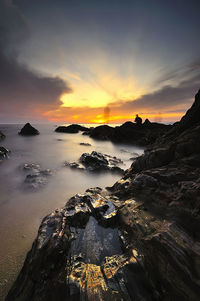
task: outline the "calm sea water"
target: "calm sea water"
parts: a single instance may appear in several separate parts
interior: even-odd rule
[[[27,252],[31,247],[33,241],[37,234],[38,227],[43,217],[55,209],[64,205],[70,197],[77,193],[84,192],[87,188],[98,186],[103,187],[113,185],[121,176],[109,173],[91,174],[87,172],[73,170],[64,166],[64,161],[77,161],[80,156],[83,152],[90,152],[94,150],[121,158],[124,162],[124,168],[128,168],[131,164],[130,158],[133,153],[143,154],[143,149],[128,145],[117,145],[110,142],[96,141],[81,133],[73,134],[58,133],[54,132],[55,126],[51,125],[33,125],[40,131],[40,135],[32,137],[22,137],[17,134],[23,125],[0,125],[0,130],[6,134],[6,139],[0,144],[12,151],[8,159],[5,159],[0,166],[0,269],[0,300],[4,300],[5,296],[21,268]],[[26,175],[22,167],[24,163],[36,163],[40,164],[42,169],[51,169],[53,173],[48,179],[48,183],[40,189],[36,190],[27,190],[24,182]],[[81,146],[80,142],[90,143],[93,146]]]

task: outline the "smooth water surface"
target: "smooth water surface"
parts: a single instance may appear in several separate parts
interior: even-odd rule
[[[121,177],[117,174],[105,173],[90,173],[71,169],[64,166],[64,161],[77,161],[83,152],[90,152],[94,150],[110,155],[120,157],[124,162],[123,168],[128,168],[131,164],[130,158],[137,154],[141,155],[144,151],[136,146],[114,144],[108,141],[96,141],[81,133],[75,134],[58,133],[54,132],[56,126],[50,125],[34,125],[40,131],[40,135],[31,137],[24,137],[17,134],[23,125],[1,125],[0,130],[6,135],[6,139],[0,144],[11,151],[9,158],[4,160],[0,166],[0,236],[1,240],[0,245],[0,300],[4,300],[6,294],[15,279],[23,264],[27,252],[31,247],[33,241],[37,234],[38,227],[43,217],[55,209],[64,205],[70,197],[77,193],[84,192],[87,188],[99,186],[103,187],[112,185]],[[39,163],[42,169],[52,169],[52,176],[48,177],[48,183],[43,187],[37,190],[28,190],[24,181],[27,174],[22,167],[26,163]],[[81,142],[89,143],[93,146],[84,146],[80,145]]]

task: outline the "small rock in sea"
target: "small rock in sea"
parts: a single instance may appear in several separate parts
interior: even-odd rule
[[[4,147],[1,146],[0,149],[0,157],[4,157],[4,158],[8,156],[8,154],[10,151]]]
[[[91,154],[87,153],[83,153],[80,158],[78,163],[74,162],[70,163],[69,162],[65,162],[65,166],[68,166],[72,168],[80,169],[84,169],[92,172],[101,171],[108,171],[120,173],[122,174],[125,171],[117,165],[122,164],[124,163],[121,159],[104,154],[98,153],[100,152],[93,151]]]
[[[23,128],[22,128],[18,134],[21,135],[25,136],[34,135],[38,135],[39,133],[39,131],[33,127],[32,127],[30,123],[26,123]]]
[[[80,143],[80,145],[87,146],[91,146],[91,144],[89,143]]]
[[[27,175],[24,182],[26,183],[27,187],[28,188],[33,189],[37,189],[47,184],[48,180],[48,177],[52,175],[52,171],[49,169],[42,170],[39,164],[35,163],[30,163],[28,164],[24,164],[23,169],[24,171],[28,171],[31,172],[31,173]]]
[[[0,140],[2,140],[6,137],[5,136],[0,130]]]
[[[35,163],[27,163],[23,165],[23,169],[26,170],[30,171],[30,170],[35,172],[39,172],[41,168],[39,164]]]
[[[73,169],[84,170],[84,167],[80,164],[75,162],[71,162],[71,163],[66,161],[64,164],[64,165]]]

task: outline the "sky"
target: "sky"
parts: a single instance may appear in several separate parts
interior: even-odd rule
[[[174,122],[180,119],[191,105],[197,92],[200,88],[200,20],[199,16],[200,6],[199,0],[100,0],[0,0],[0,123],[46,122],[77,123],[120,123],[130,120],[134,121],[135,114],[139,114],[143,119],[147,118],[151,121],[164,122]]]

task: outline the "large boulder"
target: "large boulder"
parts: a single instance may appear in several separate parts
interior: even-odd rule
[[[52,213],[44,218],[39,229],[37,237],[33,244],[31,251],[28,254],[21,272],[8,295],[5,301],[30,300],[35,301],[60,300],[58,301],[71,300],[93,300],[98,301],[103,300],[107,301],[112,300],[144,300],[149,301],[156,300],[154,291],[147,281],[144,271],[136,261],[137,253],[133,248],[126,250],[119,236],[117,221],[118,217],[117,215],[118,211],[112,200],[109,196],[103,197],[104,191],[98,188],[87,190],[85,194],[77,194],[68,201],[65,207]]]
[[[32,127],[30,123],[26,123],[23,128],[22,128],[18,134],[21,135],[25,136],[38,135],[39,133],[39,131],[33,127]]]
[[[78,163],[76,162],[68,163],[70,162],[65,162],[65,166],[68,166],[75,169],[83,170],[87,170],[92,172],[105,171],[117,172],[123,174],[124,170],[120,167],[118,166],[123,164],[122,160],[114,156],[114,157],[109,155],[103,154],[92,150],[91,154],[87,153],[83,153],[80,158]]]
[[[60,126],[55,129],[56,132],[69,133],[78,133],[80,131],[88,131],[88,128],[82,126],[77,124],[72,124],[68,126]]]

